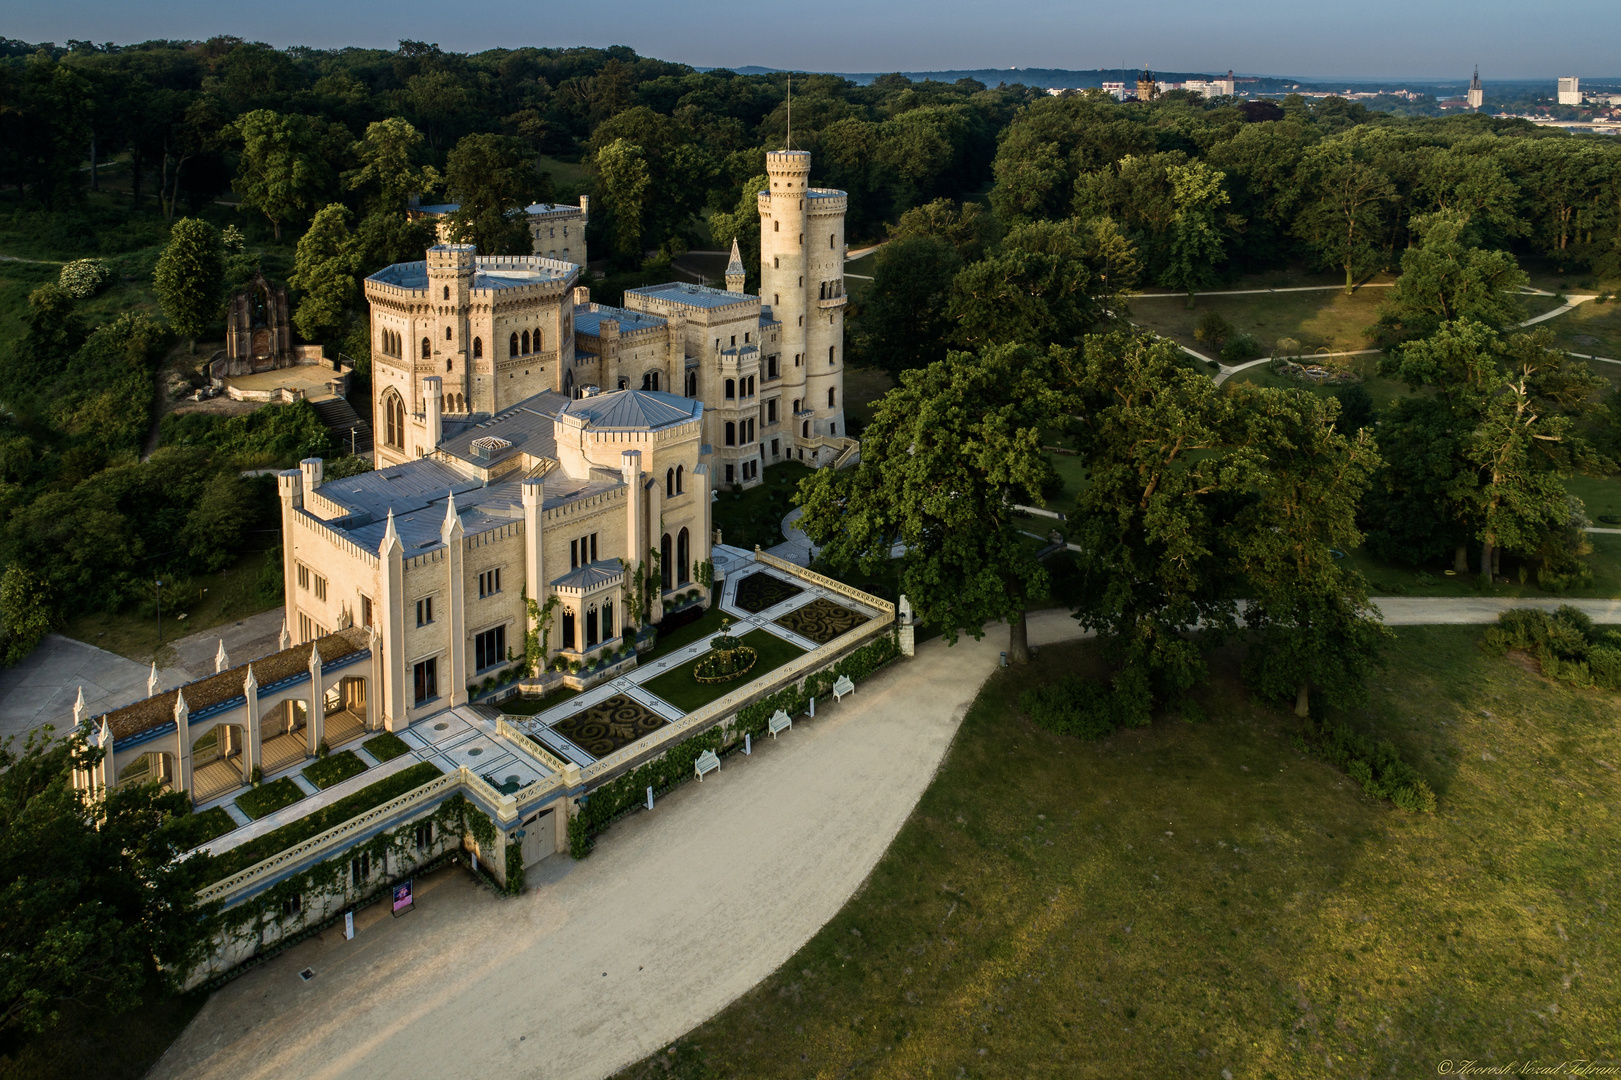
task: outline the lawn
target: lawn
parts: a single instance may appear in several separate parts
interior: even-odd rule
[[[234,799],[238,808],[251,819],[255,820],[299,801],[305,797],[304,791],[289,777],[284,776],[272,782],[253,788]]]
[[[514,697],[502,702],[497,705],[504,714],[522,716],[534,716],[568,700],[577,695],[581,691],[565,688],[561,688],[539,698]]]
[[[1210,357],[1216,355],[1216,350],[1195,340],[1193,330],[1209,312],[1218,312],[1238,332],[1249,333],[1268,354],[1279,338],[1292,337],[1306,350],[1351,351],[1370,347],[1364,331],[1378,320],[1378,306],[1389,296],[1389,288],[1360,288],[1348,296],[1341,290],[1223,296],[1214,294],[1198,295],[1191,310],[1182,296],[1134,297],[1130,299],[1131,320]]]
[[[1435,1075],[1440,1061],[1613,1060],[1621,1051],[1615,1016],[1621,985],[1615,951],[1616,771],[1621,761],[1621,697],[1553,684],[1513,660],[1480,652],[1480,627],[1404,628],[1357,724],[1392,739],[1438,791],[1437,815],[1412,815],[1368,798],[1342,773],[1293,749],[1293,714],[1252,701],[1236,680],[1237,655],[1215,657],[1213,683],[1199,694],[1212,718],[1196,726],[1169,720],[1088,744],[1032,728],[1015,707],[1019,689],[1097,661],[1090,642],[1042,649],[1031,669],[995,674],[969,712],[939,774],[859,894],[774,974],[706,1024],[624,1073],[628,1077],[1263,1077]]]
[[[318,788],[323,790],[365,771],[367,767],[353,751],[348,750],[317,759],[302,770],[303,776]]]
[[[720,487],[712,508],[713,526],[722,532],[723,543],[749,551],[756,545],[767,549],[783,542],[781,520],[793,507],[792,501],[799,481],[814,470],[793,460],[764,468],[761,485],[739,492]]]
[[[700,683],[693,677],[693,670],[702,656],[642,684],[643,688],[684,711],[691,712],[739,688],[802,655],[804,651],[765,630],[756,630],[738,639],[758,654],[756,664],[744,678],[726,683]]]
[[[397,735],[391,732],[384,732],[366,740],[361,747],[381,764],[410,751],[410,747]]]

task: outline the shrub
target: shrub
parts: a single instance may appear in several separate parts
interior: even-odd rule
[[[1396,747],[1387,740],[1374,741],[1343,724],[1329,722],[1323,725],[1315,741],[1308,744],[1321,758],[1342,769],[1362,786],[1365,793],[1375,798],[1390,799],[1397,807],[1410,812],[1434,813],[1437,801],[1432,789],[1413,767],[1402,759]]]
[[[1262,349],[1252,336],[1246,333],[1241,332],[1232,336],[1222,348],[1219,355],[1224,362],[1231,364],[1242,363],[1259,358],[1262,354]]]
[[[1194,336],[1197,341],[1211,347],[1219,347],[1233,334],[1233,326],[1217,312],[1209,311],[1203,317],[1194,330]]]
[[[364,749],[381,764],[410,751],[409,746],[398,735],[391,732],[383,732],[367,740],[362,744]]]
[[[1537,657],[1544,676],[1579,686],[1595,686],[1606,689],[1621,689],[1621,632],[1610,630],[1600,631],[1586,614],[1567,604],[1550,613],[1539,609],[1514,609],[1500,613],[1498,624],[1485,632],[1484,643],[1488,651],[1501,654],[1511,649],[1523,650]]]
[[[1037,725],[1058,734],[1090,740],[1101,739],[1123,726],[1138,726],[1142,719],[1143,703],[1131,692],[1121,693],[1114,688],[1078,675],[1069,675],[1052,684],[1027,690],[1019,697],[1020,706]]]
[[[303,776],[319,789],[325,789],[353,776],[365,771],[366,767],[356,754],[347,750],[335,755],[321,757],[301,770]]]
[[[78,259],[65,264],[60,273],[58,283],[63,290],[76,299],[90,299],[113,277],[111,271],[105,262],[98,259]]]
[[[508,843],[505,856],[506,884],[506,892],[510,895],[518,895],[523,892],[525,885],[525,869],[523,861],[521,842]]]

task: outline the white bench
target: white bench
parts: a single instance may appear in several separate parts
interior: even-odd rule
[[[842,696],[855,693],[855,686],[852,680],[847,676],[841,675],[836,679],[833,690],[836,701],[842,700]]]
[[[768,723],[768,732],[774,739],[780,731],[792,728],[792,720],[784,710],[779,709],[773,714]]]
[[[694,764],[695,773],[700,784],[707,773],[718,770],[720,766],[720,760],[713,750],[706,750],[699,755]]]

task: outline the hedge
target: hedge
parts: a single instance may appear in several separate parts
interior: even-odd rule
[[[366,740],[361,747],[381,764],[410,751],[410,747],[397,735],[391,732],[384,732]]]
[[[353,751],[345,751],[318,759],[302,769],[302,775],[319,789],[323,790],[365,771],[367,767]]]
[[[305,792],[289,777],[284,777],[252,789],[235,798],[235,803],[249,818],[255,820],[299,801],[305,797]]]
[[[1399,808],[1412,812],[1433,813],[1436,807],[1436,798],[1433,791],[1412,766],[1400,758],[1397,748],[1387,740],[1374,741],[1343,724],[1325,722],[1310,740],[1297,737],[1297,748],[1308,747],[1329,763],[1336,765],[1361,784],[1366,794],[1376,798],[1388,798]]]
[[[371,809],[428,783],[442,775],[441,770],[431,762],[421,762],[255,839],[250,840],[218,856],[214,870],[217,880],[226,878]]]

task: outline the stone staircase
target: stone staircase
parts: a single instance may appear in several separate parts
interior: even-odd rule
[[[354,454],[368,457],[373,449],[373,433],[368,421],[357,414],[347,400],[341,397],[329,397],[309,403],[331,434],[334,446],[340,455],[350,453],[352,444]]]

